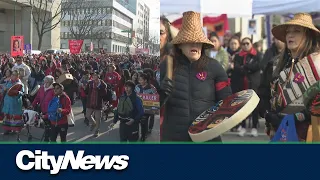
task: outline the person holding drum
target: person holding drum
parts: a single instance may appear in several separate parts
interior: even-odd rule
[[[269,87],[265,86],[266,90],[271,89],[271,97],[262,97],[266,99],[262,102],[271,102],[271,107],[263,106],[267,108],[261,110],[260,114],[264,114],[266,121],[267,133],[271,138],[281,122],[284,115],[289,114],[294,114],[295,118],[297,133],[300,141],[306,141],[307,132],[311,119],[309,112],[306,109],[303,102],[303,95],[307,90],[307,89],[318,81],[320,76],[320,54],[319,43],[316,37],[319,37],[320,31],[316,28],[312,22],[312,18],[309,14],[303,13],[295,14],[294,18],[283,24],[277,26],[272,29],[272,33],[275,38],[285,43],[285,48],[276,59],[274,64],[273,77]]]
[[[24,126],[23,116],[22,105],[22,97],[24,93],[23,83],[20,81],[19,76],[19,72],[18,70],[14,70],[11,75],[11,79],[5,86],[6,94],[4,98],[4,104],[2,108],[2,113],[4,114],[3,127],[4,131],[5,129],[4,135],[7,135],[12,132],[20,132],[21,130]],[[12,86],[19,84],[21,88],[10,89]],[[11,91],[9,95],[9,90]]]
[[[170,63],[168,63],[170,59],[165,59],[166,63],[161,63],[161,85],[160,98],[161,104],[165,106],[163,123],[161,129],[161,141],[193,141],[188,133],[188,130],[193,121],[202,113],[220,101],[232,94],[228,77],[224,69],[219,62],[205,55],[205,50],[214,47],[213,43],[206,37],[202,29],[200,17],[200,14],[196,12],[185,12],[183,14],[182,27],[176,37],[171,42],[174,46],[175,50],[174,50],[172,78],[171,81],[170,73],[166,74],[168,70],[171,71]],[[221,141],[220,136],[211,140],[212,141]]]
[[[50,102],[54,96],[54,89],[52,84],[55,82],[54,79],[54,77],[50,75],[49,75],[44,78],[44,85],[41,86],[33,102],[32,103],[32,107],[30,107],[39,113],[41,112],[44,115],[46,115],[48,110],[48,106]],[[45,142],[49,142],[50,134],[50,128],[45,128],[45,136],[44,140]],[[50,127],[50,121],[47,119],[43,119],[43,120],[47,127]]]

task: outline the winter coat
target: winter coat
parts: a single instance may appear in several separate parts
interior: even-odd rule
[[[221,47],[219,51],[217,53],[215,58],[213,59],[216,59],[222,66],[225,70],[226,71],[228,69],[229,65],[229,56],[227,52],[224,48]],[[210,52],[211,54],[211,49],[210,49],[206,51],[207,56],[209,57],[211,56]]]
[[[97,88],[96,89],[97,97],[96,107],[92,107],[91,104],[92,96],[94,92],[93,84],[93,80],[90,80],[85,89],[85,92],[87,96],[87,106],[85,107],[97,110],[101,110],[103,106],[103,101],[111,100],[110,99],[110,93],[109,93],[107,84],[102,80],[100,80],[100,81]]]
[[[260,84],[260,69],[259,65],[262,58],[262,54],[258,52],[255,51],[255,53],[250,53],[246,56],[241,56],[241,52],[235,55],[234,60],[234,69],[231,78],[231,84],[233,93],[234,93],[247,89],[252,89],[256,91],[256,93]],[[245,87],[245,79],[247,79],[248,85],[248,87]],[[243,58],[246,57],[246,59]]]
[[[198,63],[192,63],[184,56],[178,59],[179,65],[173,74],[174,90],[165,105],[164,118],[161,129],[162,141],[191,141],[188,130],[193,121],[203,112],[214,105],[219,101],[224,99],[231,94],[231,90],[228,84],[228,78],[226,72],[218,61],[210,58],[205,55],[200,58],[207,58],[208,63],[203,70],[207,72],[207,76],[204,81],[197,78],[198,71],[196,69]],[[160,64],[161,74],[161,83],[166,75],[166,59]],[[215,141],[221,141],[220,137],[213,140]],[[161,91],[159,94],[163,94]]]
[[[38,104],[40,104],[40,108],[42,113],[46,114],[47,112],[50,101],[53,99],[54,95],[54,90],[52,86],[50,87],[45,91],[45,90],[44,86],[41,86],[41,87],[37,93],[36,97],[33,102],[32,105],[34,107]]]
[[[62,117],[62,118],[56,121],[50,121],[52,125],[63,125],[68,124],[68,120],[67,116],[71,113],[71,101],[67,94],[63,92],[59,97],[59,101],[62,107],[62,113],[61,111]],[[45,119],[48,119],[48,115],[45,115]],[[48,108],[47,111],[45,112],[48,112]]]

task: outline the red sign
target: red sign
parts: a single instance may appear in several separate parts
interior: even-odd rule
[[[209,17],[207,16],[203,18],[203,27],[207,27],[207,32],[208,36],[211,32],[215,32],[219,35],[217,36],[223,37],[226,31],[230,30],[229,29],[228,19],[226,14],[222,14],[222,15],[215,17]],[[179,29],[181,28],[182,24],[182,18],[176,20],[171,24],[175,27]]]
[[[81,49],[83,44],[83,40],[69,40],[69,45],[70,53],[73,54],[77,54],[81,53]]]
[[[22,36],[11,36],[11,56],[14,57],[19,56],[23,56],[24,44],[24,37]]]
[[[135,50],[136,54],[149,54],[149,49],[137,48],[136,47],[136,52]]]

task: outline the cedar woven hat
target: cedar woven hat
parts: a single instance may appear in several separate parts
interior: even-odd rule
[[[286,41],[286,30],[289,25],[295,25],[304,27],[312,30],[319,35],[320,35],[320,31],[314,26],[311,15],[306,13],[298,13],[294,15],[293,19],[292,19],[281,25],[279,25],[273,28],[272,31],[273,36],[277,39],[285,43]]]
[[[202,29],[200,15],[201,14],[196,12],[190,11],[183,13],[182,27],[175,38],[171,41],[172,44],[176,44],[193,43],[202,43],[204,44],[204,48],[213,48],[214,44],[206,37]]]

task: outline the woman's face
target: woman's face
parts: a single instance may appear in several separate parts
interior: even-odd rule
[[[167,42],[166,43],[167,39],[167,31],[163,23],[161,21],[160,26],[160,49],[164,49],[163,48]]]
[[[13,72],[11,76],[12,81],[13,80],[17,80],[18,78],[18,74],[15,72]]]
[[[113,67],[108,67],[108,72],[114,72],[114,71]]]
[[[143,86],[146,85],[146,80],[145,80],[141,77],[139,77],[139,84]]]
[[[189,60],[190,61],[196,61],[200,59],[201,55],[202,45],[204,44],[200,43],[184,43],[186,44],[182,44],[178,47],[182,50],[182,52]]]
[[[210,40],[214,45],[214,50],[218,51],[219,50],[221,45],[219,40],[216,36],[212,36],[210,39]]]
[[[136,80],[138,78],[138,74],[137,73],[133,74],[132,79],[132,80]]]
[[[252,49],[252,45],[250,41],[248,40],[250,39],[244,39],[242,42],[242,49],[243,51],[247,51],[247,52],[251,50]]]
[[[288,49],[292,51],[298,51],[300,45],[300,50],[305,43],[306,36],[305,33],[305,28],[304,28],[300,26],[289,26],[286,31],[286,41]]]
[[[17,41],[14,42],[14,47],[17,48],[19,48],[19,42]]]
[[[229,48],[233,51],[237,51],[235,50],[239,49],[240,45],[238,40],[234,39],[231,39],[229,44]]]
[[[5,77],[10,77],[11,75],[10,71],[8,69],[5,74],[7,76]]]
[[[50,81],[46,79],[44,81],[44,87],[46,88],[50,87],[51,83],[52,85],[51,81]]]

